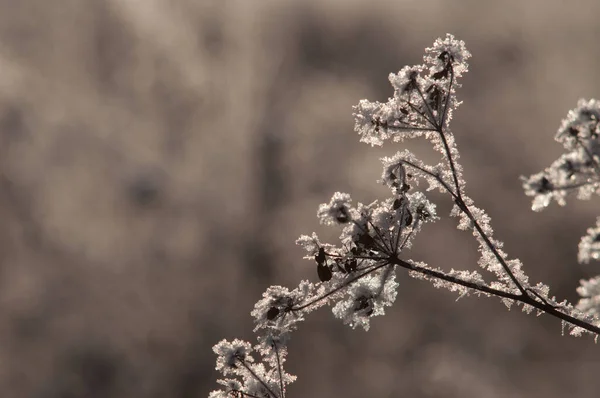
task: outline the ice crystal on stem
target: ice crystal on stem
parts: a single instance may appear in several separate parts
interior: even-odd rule
[[[600,276],[597,276],[589,280],[581,280],[581,286],[577,288],[578,294],[582,297],[578,303],[577,308],[581,311],[589,315],[597,317],[600,313]]]

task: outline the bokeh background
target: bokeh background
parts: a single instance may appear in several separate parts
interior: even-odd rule
[[[300,279],[317,279],[314,264],[301,260],[303,253],[294,243],[298,235],[315,231],[333,240],[338,234],[319,225],[314,212],[335,190],[348,191],[362,203],[385,197],[386,191],[376,181],[380,175],[379,156],[394,154],[400,145],[373,149],[357,142],[351,111],[360,98],[385,101],[392,93],[386,75],[421,60],[423,49],[448,31],[466,42],[474,57],[459,94],[464,103],[456,114],[453,127],[461,152],[470,195],[491,215],[494,228],[511,256],[521,258],[532,280],[548,282],[557,296],[575,300],[578,280],[600,273],[600,264],[577,265],[576,244],[598,215],[597,202],[570,202],[568,206],[534,214],[517,178],[543,169],[562,152],[552,138],[562,118],[580,97],[600,97],[600,2],[545,0],[515,1],[351,0],[0,0],[0,396],[9,398],[204,397],[217,386],[212,345],[223,338],[253,339],[250,310],[263,291],[273,283],[294,287]],[[507,310],[497,299],[465,298],[455,303],[456,296],[401,274],[397,302],[385,317],[375,318],[369,333],[344,327],[326,308],[313,315],[292,339],[287,369],[300,378],[289,390],[289,397],[597,397],[600,390],[600,348],[589,338],[562,337],[560,321]],[[474,240],[446,218],[451,206],[446,198],[434,195],[444,220],[425,229],[408,257],[446,268],[474,268],[478,257]],[[407,143],[413,150],[430,157],[427,143]]]

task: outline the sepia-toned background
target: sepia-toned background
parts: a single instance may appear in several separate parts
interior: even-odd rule
[[[302,279],[317,280],[314,264],[301,259],[303,252],[293,244],[298,235],[315,231],[333,240],[339,233],[318,225],[315,209],[336,190],[351,192],[355,200],[365,202],[385,198],[386,192],[376,181],[380,175],[379,156],[394,154],[403,144],[373,148],[359,143],[353,129],[352,106],[362,98],[384,101],[393,94],[386,76],[404,66],[421,62],[423,49],[448,31],[465,41],[473,56],[459,96],[464,101],[453,124],[471,196],[488,211],[498,237],[512,258],[521,258],[532,281],[546,281],[558,297],[576,301],[578,280],[600,273],[600,264],[576,264],[577,241],[598,215],[597,200],[533,213],[517,179],[547,167],[563,150],[552,138],[562,118],[580,97],[600,97],[600,2],[591,0],[574,3],[555,0],[510,1],[340,0],[0,0],[0,396],[10,398],[196,398],[217,387],[212,345],[223,338],[253,339],[250,311],[264,290],[273,283],[293,287]],[[560,321],[509,311],[496,299],[463,298],[400,274],[398,300],[385,317],[374,318],[370,332],[349,329],[323,308],[302,325],[291,341],[287,370],[300,378],[289,390],[288,397],[597,397],[600,390],[600,348],[589,338],[561,337]],[[451,207],[447,198],[434,194],[442,221],[426,227],[407,257],[445,268],[475,268],[478,256],[474,239],[446,217]],[[405,144],[425,156],[432,154],[425,142]]]

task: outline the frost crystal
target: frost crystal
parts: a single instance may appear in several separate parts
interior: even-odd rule
[[[385,141],[391,138],[395,141],[399,142],[405,139],[425,135],[429,138],[434,138],[436,134],[429,134],[443,127],[450,121],[453,112],[459,105],[454,96],[456,88],[460,86],[457,81],[468,69],[467,61],[471,54],[465,49],[464,42],[456,40],[453,35],[447,35],[445,39],[438,39],[432,47],[426,49],[424,64],[404,67],[396,74],[390,74],[389,79],[394,89],[394,96],[385,103],[362,100],[354,107],[355,129],[360,135],[362,142],[380,146]],[[434,142],[434,147],[441,151],[445,149],[441,142]],[[459,155],[451,141],[450,146],[453,156]]]
[[[249,362],[253,362],[253,358],[247,355],[252,351],[251,344],[241,340],[236,339],[230,343],[226,340],[221,341],[213,347],[213,350],[218,356],[216,369],[223,372],[226,375],[230,373],[234,373],[240,364],[240,363],[245,361]]]
[[[592,260],[596,260],[600,259],[600,217],[597,219],[596,226],[587,230],[587,234],[583,236],[579,244],[578,259],[580,263],[588,263]]]
[[[471,56],[470,52],[466,50],[464,41],[455,39],[454,35],[448,34],[445,39],[438,38],[430,48],[426,48],[425,53],[424,60],[426,64],[430,65],[430,73],[434,76],[441,73],[441,77],[448,78],[450,64],[455,77],[462,77],[463,73],[468,72],[468,66],[467,61]]]
[[[577,305],[577,309],[589,315],[596,317],[600,315],[600,275],[589,280],[581,280],[580,282],[581,286],[577,288],[578,294],[582,297]]]
[[[317,214],[322,224],[330,225],[339,224],[346,224],[352,219],[349,210],[350,208],[351,198],[349,194],[345,193],[336,192],[329,203],[320,205]]]
[[[363,278],[350,288],[346,296],[333,307],[332,311],[334,315],[353,328],[360,326],[366,331],[370,330],[370,317],[384,314],[384,307],[392,305],[396,297],[398,284],[395,280],[395,275],[390,265],[388,268],[381,273]]]

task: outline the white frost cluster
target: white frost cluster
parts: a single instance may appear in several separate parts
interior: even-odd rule
[[[316,216],[319,218],[321,223],[326,225],[345,224],[351,221],[351,216],[349,211],[351,202],[351,198],[349,194],[345,193],[336,192],[329,203],[320,205]]]
[[[576,308],[589,316],[597,319],[600,315],[600,275],[588,280],[580,280],[581,286],[577,288],[577,292],[581,297]],[[587,234],[583,236],[579,244],[578,259],[580,263],[588,263],[593,260],[596,261],[600,259],[600,217],[597,219],[596,226],[587,230]]]
[[[580,99],[575,109],[571,110],[562,122],[555,139],[563,145],[567,151],[543,171],[527,177],[521,177],[526,195],[534,197],[532,207],[533,211],[540,211],[549,205],[553,200],[563,207],[566,203],[566,197],[571,193],[576,193],[578,198],[583,200],[590,199],[592,195],[600,193],[600,101]]]
[[[426,49],[424,64],[404,67],[397,74],[390,74],[389,79],[395,94],[385,103],[362,100],[354,107],[355,129],[360,135],[363,142],[379,146],[389,139],[399,142],[407,138],[414,138],[424,135],[429,139],[437,139],[435,131],[446,127],[459,103],[455,97],[455,89],[461,86],[457,81],[468,69],[467,61],[471,55],[466,49],[463,42],[455,39],[453,35],[448,35],[443,39],[438,39],[432,47]],[[434,147],[441,150],[443,146],[434,141]]]
[[[583,236],[579,244],[578,253],[578,259],[580,263],[588,263],[592,260],[600,260],[600,217],[597,219],[596,226],[587,230],[587,234]]]
[[[370,275],[359,280],[348,289],[346,297],[338,302],[332,309],[333,314],[354,329],[360,325],[365,331],[369,330],[370,325],[369,321],[372,316],[384,315],[384,307],[392,305],[396,298],[398,284],[395,280],[395,274],[391,264],[386,268],[377,274]]]
[[[569,111],[557,132],[555,140],[562,144],[567,152],[563,154],[546,169],[529,177],[521,177],[526,195],[534,197],[532,208],[535,212],[546,208],[554,199],[560,206],[565,206],[567,196],[572,193],[576,193],[578,199],[586,200],[600,193],[600,101],[593,99],[589,100],[581,99],[577,102],[577,107]],[[600,259],[600,218],[598,218],[595,226],[588,229],[586,235],[581,238],[578,249],[578,262],[585,263]],[[576,307],[586,315],[597,316],[600,311],[600,300],[596,289],[598,281],[597,277],[587,281],[582,281],[582,286],[577,289],[582,298]]]
[[[287,352],[283,349],[278,349],[276,357],[263,355],[263,362],[256,362],[251,354],[253,350],[250,343],[237,339],[232,341],[222,340],[213,347],[213,351],[217,354],[217,364],[216,369],[222,373],[226,378],[217,381],[224,389],[212,391],[208,398],[221,398],[243,396],[266,397],[282,396],[286,386],[295,380],[295,376],[290,375],[281,368]]]
[[[576,307],[581,311],[589,315],[598,317],[600,314],[600,275],[589,280],[581,280],[580,282],[581,286],[576,289],[581,298]]]

